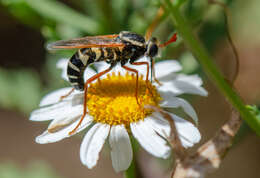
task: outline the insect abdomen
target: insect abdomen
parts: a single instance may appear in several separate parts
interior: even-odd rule
[[[70,59],[68,63],[67,72],[67,74],[69,81],[73,87],[77,90],[83,91],[84,89],[84,76],[83,78],[84,71],[88,65],[94,62],[95,58],[95,53],[91,52],[91,49],[87,48],[83,49],[81,49],[73,55]]]

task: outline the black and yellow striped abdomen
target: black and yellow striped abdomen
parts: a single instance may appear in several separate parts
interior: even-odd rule
[[[84,48],[77,51],[70,59],[68,63],[67,72],[68,77],[69,81],[71,84],[75,89],[83,91],[84,89],[84,77],[83,75],[86,68],[89,64],[100,61],[105,61],[108,63],[114,64],[120,61],[122,57],[122,53],[123,49],[121,48],[110,48],[106,47],[108,48]]]

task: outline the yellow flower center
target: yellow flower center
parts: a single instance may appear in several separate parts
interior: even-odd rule
[[[142,120],[146,117],[152,113],[152,110],[143,108],[145,105],[149,105],[158,106],[159,102],[161,98],[155,87],[151,84],[150,80],[146,85],[146,81],[143,78],[143,76],[139,77],[138,84],[138,97],[139,105],[137,102],[135,94],[136,88],[136,76],[132,75],[128,73],[123,76],[119,74],[112,73],[112,75],[107,75],[107,77],[94,83],[92,83],[88,89],[88,96],[87,107],[89,111],[89,114],[93,116],[95,122],[105,123],[111,125],[119,125],[123,124],[128,128],[130,123],[135,122]]]

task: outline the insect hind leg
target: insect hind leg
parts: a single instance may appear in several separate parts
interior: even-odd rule
[[[107,69],[101,72],[96,74],[90,78],[85,82],[84,89],[84,94],[83,113],[80,119],[80,120],[77,125],[73,130],[69,132],[69,135],[71,135],[75,133],[78,128],[81,124],[83,120],[87,113],[87,96],[88,88],[88,84],[92,83],[93,81],[99,78],[107,73],[112,70],[112,69],[114,65],[112,63],[111,66]]]

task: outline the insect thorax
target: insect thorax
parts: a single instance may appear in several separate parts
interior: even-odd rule
[[[119,39],[126,45],[124,48],[124,56],[130,60],[130,62],[133,62],[141,57],[145,54],[146,50],[146,46],[145,39],[140,35],[132,32],[126,31],[121,31],[119,35]]]

